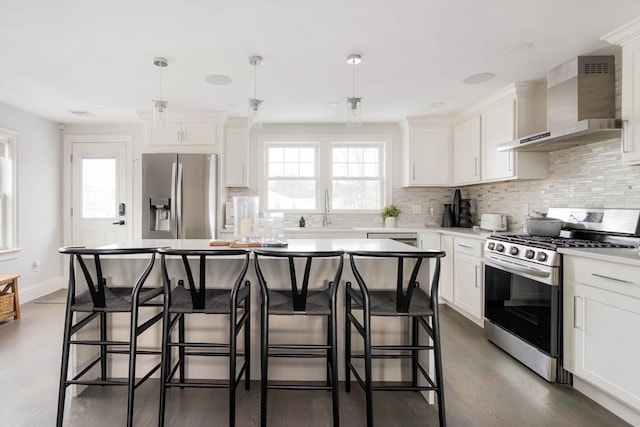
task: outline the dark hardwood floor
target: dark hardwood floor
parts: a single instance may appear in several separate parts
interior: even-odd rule
[[[447,421],[449,426],[581,426],[626,426],[625,422],[569,387],[549,384],[491,344],[483,337],[481,329],[447,307],[442,310],[442,327]],[[0,323],[0,427],[55,426],[55,417],[64,305],[58,304],[40,304],[28,303],[23,305],[22,320]],[[223,426],[228,424],[227,401],[225,390],[186,389],[169,391],[166,426]],[[125,401],[126,390],[121,387],[91,387],[78,397],[67,399],[65,425],[95,427],[124,425],[126,408]],[[297,426],[328,426],[331,422],[330,394],[323,392],[270,391],[269,424],[276,427]],[[425,402],[419,394],[408,392],[374,392],[376,426],[437,426],[437,409]],[[151,379],[136,391],[135,425],[152,426],[157,424],[158,382]],[[343,385],[341,396],[341,422],[343,426],[364,426],[364,398],[359,386],[354,386],[350,394],[345,393]],[[253,382],[250,392],[239,389],[237,426],[259,426],[259,382]]]

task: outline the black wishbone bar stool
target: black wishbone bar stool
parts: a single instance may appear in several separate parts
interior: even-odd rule
[[[387,252],[349,251],[350,264],[358,287],[353,287],[351,282],[345,282],[345,369],[346,391],[350,391],[351,372],[365,392],[367,423],[368,427],[373,427],[373,390],[402,391],[435,391],[437,399],[440,426],[445,426],[445,412],[438,312],[438,286],[440,270],[440,258],[446,256],[444,251],[429,250],[425,251]],[[371,319],[375,316],[410,318],[410,343],[374,345],[371,338],[372,334]],[[373,383],[372,378],[372,359],[411,359],[411,384],[389,385]],[[366,281],[373,282],[377,277],[364,277],[358,265],[367,258],[377,260],[387,259],[391,261],[390,266],[395,262],[397,268],[395,285],[385,289],[372,289],[367,286]],[[421,288],[417,280],[423,261],[435,260],[435,268],[430,289]],[[433,351],[435,370],[435,379],[431,378],[427,370],[419,361],[419,351]],[[364,340],[364,353],[352,353],[351,341],[352,326]],[[419,325],[428,335],[433,344],[419,345]],[[364,378],[358,371],[352,362],[352,358],[364,358]],[[362,322],[353,314],[356,310],[361,312]],[[419,386],[419,373],[427,383]],[[404,278],[407,271],[411,271],[408,281]]]
[[[164,248],[157,251],[161,254],[161,262],[165,296],[162,342],[161,390],[159,408],[159,426],[164,424],[168,388],[229,388],[229,426],[235,426],[236,390],[244,374],[246,391],[250,386],[250,282],[244,280],[248,269],[250,252],[243,249],[176,249]],[[224,380],[210,379],[203,380],[186,378],[187,359],[197,357],[228,358],[228,375]],[[186,326],[186,316],[215,316],[203,328],[210,339],[190,340]],[[229,317],[227,336],[216,338],[215,334],[220,330],[219,316]],[[244,348],[238,349],[238,335],[243,328]],[[176,363],[172,365],[171,356],[175,348],[178,355]],[[178,340],[172,339],[172,330],[178,326]],[[212,421],[211,425],[221,425],[222,421]],[[242,358],[242,364],[238,366],[238,357]],[[198,274],[194,278],[194,268]],[[174,378],[178,371],[178,379]]]
[[[310,390],[327,390],[332,392],[333,426],[339,426],[338,376],[337,355],[337,314],[336,307],[337,291],[343,268],[343,251],[329,251],[297,252],[275,249],[255,249],[254,253],[256,274],[260,285],[261,297],[261,427],[267,427],[267,389]],[[268,384],[268,370],[269,358],[321,358],[326,360],[326,385],[319,385],[297,382]],[[271,316],[292,316],[291,323],[295,326],[295,316],[314,316],[325,317],[327,321],[326,339],[325,343],[309,342],[305,340],[301,343],[283,342],[271,343],[269,337],[269,320]],[[282,269],[288,269],[288,277]]]
[[[69,256],[69,283],[65,319],[57,414],[57,427],[63,426],[66,390],[69,385],[127,386],[128,391],[127,396],[127,426],[133,426],[134,390],[160,368],[160,362],[154,365],[138,382],[136,376],[136,356],[141,355],[160,355],[160,349],[138,349],[138,337],[156,323],[162,319],[162,302],[154,299],[162,294],[162,287],[144,287],[154,265],[156,253],[155,248],[115,249],[91,249],[80,247],[63,247],[58,251]],[[69,379],[69,355],[72,346],[95,346],[100,353],[74,376]],[[107,316],[116,313],[129,313],[129,340],[113,340],[107,326]],[[141,259],[141,263],[134,263],[127,259],[127,266],[140,265],[141,272],[133,283],[107,284],[108,273],[113,272],[114,276],[133,273],[123,270],[121,261],[124,256],[133,256]],[[128,354],[128,377],[123,379],[115,379],[109,376],[109,363],[113,354]],[[99,337],[92,339],[74,336],[85,327],[92,324],[95,318],[99,321]],[[100,369],[98,378],[89,378],[97,364]],[[145,320],[141,321],[143,307],[145,311]]]

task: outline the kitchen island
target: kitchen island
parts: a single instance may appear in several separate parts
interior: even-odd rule
[[[284,251],[327,251],[331,250],[388,252],[399,251],[421,251],[421,249],[387,239],[290,239],[286,248],[277,249]],[[325,365],[312,360],[294,360],[282,359],[270,363],[269,375],[272,379],[311,381],[324,381],[326,373]],[[325,342],[326,337],[319,334],[324,319],[307,317],[296,321],[294,328],[289,319],[272,318],[270,322],[271,333],[293,342],[302,337],[308,340],[311,335],[317,335],[317,343]],[[251,282],[251,346],[252,379],[259,379],[260,295],[258,283],[252,263],[245,278]],[[368,286],[378,288],[395,288],[396,278],[396,263],[392,260],[371,259],[366,261],[364,267]],[[374,319],[373,340],[381,345],[408,341],[409,323],[407,319],[390,322],[384,319]],[[133,256],[124,256],[117,260],[105,260],[103,266],[105,271],[112,271],[107,278],[108,283],[117,283],[132,279],[144,260]],[[386,360],[375,362],[373,376],[376,381],[395,381],[408,380],[411,374],[409,360]],[[338,297],[338,312],[339,378],[344,380],[344,282],[349,281],[355,283],[348,261],[348,255],[345,255],[345,262]],[[199,249],[210,248],[208,240],[139,240],[107,246],[103,248],[169,247],[184,249]],[[195,359],[187,366],[188,378],[224,378],[227,374],[227,362],[223,359],[214,362]],[[190,338],[198,340],[198,335],[211,332],[211,316],[191,316],[194,320],[187,324],[187,333]],[[126,339],[128,332],[128,323],[126,315],[117,315],[110,327],[116,338]],[[158,326],[155,330],[147,332],[140,342],[145,347],[159,347],[162,329]],[[113,376],[126,377],[126,358],[113,357],[110,368]],[[158,258],[146,286],[161,286],[160,262]],[[429,264],[424,264],[417,280],[424,286],[429,286]],[[170,279],[177,279],[175,274],[180,258],[168,258],[167,262]],[[220,265],[216,275],[216,283],[231,283],[231,278],[223,277],[228,265]],[[83,361],[89,359],[88,355],[80,354],[81,348],[76,355],[75,369],[82,369]],[[146,369],[158,361],[152,360],[139,360],[139,365]],[[224,337],[225,329],[221,323],[220,328],[214,328],[214,333]],[[420,360],[424,366],[432,366],[425,353]],[[354,341],[354,352],[359,350],[358,342]],[[320,270],[323,261],[318,260]],[[327,280],[333,276],[327,273]],[[115,267],[109,263],[119,263]],[[421,335],[426,345],[426,338]]]

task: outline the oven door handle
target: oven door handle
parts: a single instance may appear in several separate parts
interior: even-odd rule
[[[521,273],[525,273],[533,276],[546,278],[550,276],[550,272],[535,269],[518,264],[507,261],[494,259],[495,258],[488,258],[484,260],[486,264],[493,265],[513,274]]]

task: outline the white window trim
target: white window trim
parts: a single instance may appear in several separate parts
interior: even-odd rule
[[[6,177],[10,187],[9,191],[11,199],[8,207],[5,202],[5,223],[0,225],[4,227],[8,237],[9,248],[0,250],[0,261],[3,261],[17,258],[21,250],[19,246],[19,237],[18,232],[19,228],[17,211],[18,207],[18,183],[17,179],[18,157],[18,132],[5,128],[0,127],[0,138],[7,141],[11,169],[8,172]]]
[[[330,134],[316,135],[312,134],[278,135],[259,135],[258,139],[259,157],[257,172],[257,176],[262,177],[262,184],[258,186],[258,192],[261,202],[261,211],[270,212],[266,207],[265,201],[267,183],[265,166],[267,153],[265,148],[270,144],[303,143],[318,144],[318,157],[316,161],[317,174],[316,183],[316,210],[272,210],[287,213],[322,213],[324,186],[330,187],[332,180],[330,166],[331,147],[337,144],[349,145],[347,144],[362,145],[379,143],[383,144],[382,152],[384,165],[383,170],[383,185],[382,206],[388,205],[392,196],[392,136],[384,134],[378,135],[354,135]],[[379,213],[379,210],[332,210],[332,213],[348,215],[357,215],[371,213]],[[319,161],[324,153],[327,158],[327,163]],[[319,164],[325,169],[321,170]]]

